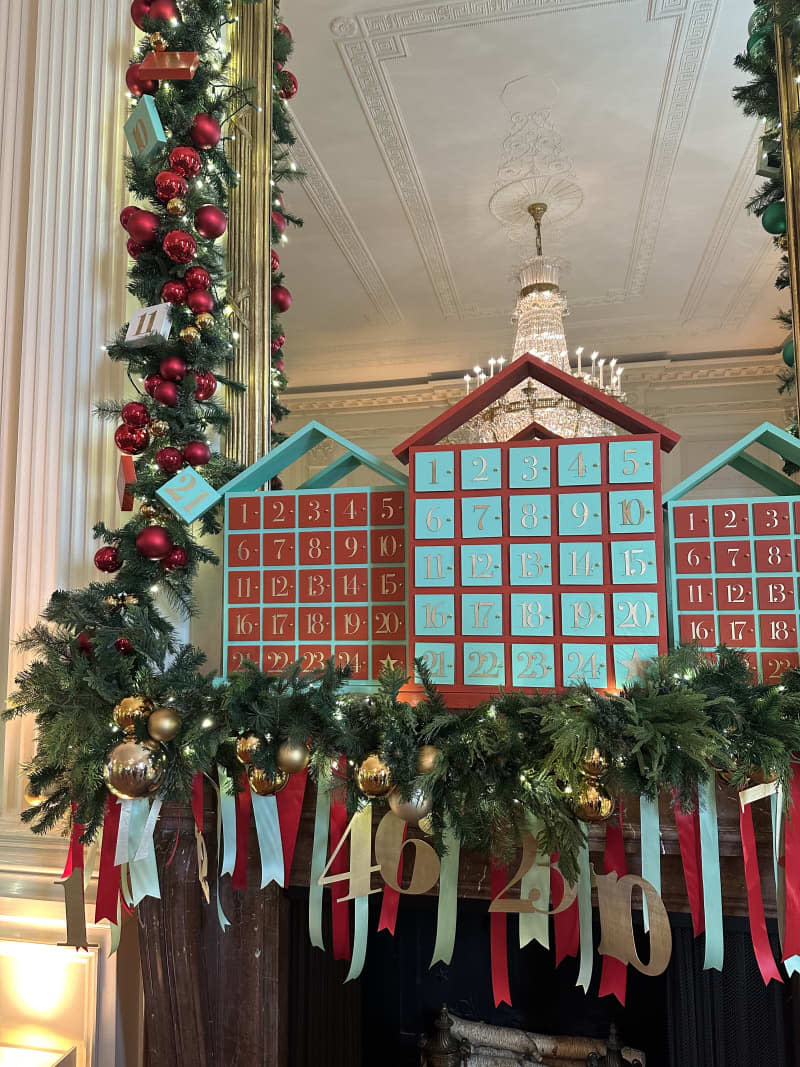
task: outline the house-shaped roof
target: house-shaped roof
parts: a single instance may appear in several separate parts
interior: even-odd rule
[[[408,463],[410,447],[435,445],[519,384],[530,378],[551,389],[631,434],[655,434],[659,436],[661,450],[670,452],[680,440],[680,435],[617,400],[601,390],[575,377],[528,353],[517,359],[408,438],[393,450],[395,456],[403,463]],[[559,436],[535,421],[516,434],[513,440],[526,440],[535,437],[551,438]]]
[[[664,503],[680,499],[727,465],[746,476],[769,492],[780,495],[800,495],[800,486],[788,477],[747,452],[751,445],[760,444],[782,458],[800,466],[800,439],[766,421],[663,495]]]

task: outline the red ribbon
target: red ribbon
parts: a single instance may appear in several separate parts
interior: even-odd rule
[[[509,985],[507,944],[507,914],[500,912],[490,912],[490,936],[492,984],[495,1008],[505,1001],[510,1007],[512,1003]],[[493,859],[491,863],[490,888],[492,901],[500,895],[508,883],[508,876],[506,867],[499,864]]]
[[[604,873],[616,872],[619,877],[626,875],[627,871],[622,824],[622,805],[620,800],[617,818],[606,823],[606,836],[604,860]],[[621,1005],[625,1006],[627,970],[626,964],[618,959],[609,955],[604,955],[601,972],[601,978],[598,996],[614,995]]]
[[[748,909],[751,938],[759,969],[765,984],[774,979],[783,982],[773,956],[767,932],[761,887],[751,805],[747,804],[740,811],[740,831],[742,843],[745,877],[748,901]]]
[[[200,771],[193,776],[191,791],[191,806],[196,827],[202,834],[204,827],[204,787],[203,774]]]
[[[242,772],[242,790],[236,794],[236,859],[232,879],[232,887],[236,890],[247,890],[247,870],[249,847],[250,817],[251,807],[251,791],[246,772]]]
[[[689,813],[682,812],[676,795],[673,800],[675,818],[690,910],[692,919],[693,934],[695,938],[705,930],[705,921],[702,876],[702,865],[700,841],[699,812],[695,805],[695,810]]]
[[[578,904],[577,899],[571,905],[561,912],[554,915],[553,920],[555,947],[555,961],[557,967],[568,956],[576,958],[579,950],[579,921]],[[551,854],[550,883],[550,891],[553,908],[557,907],[563,897],[566,888],[566,884],[562,874],[553,868],[560,857],[560,853]]]
[[[308,775],[307,767],[302,772],[290,775],[288,783],[277,795],[277,804],[284,858],[284,886],[288,886],[299,829],[302,810]]]
[[[107,919],[113,924],[117,924],[118,914],[118,901],[120,890],[121,875],[120,868],[114,864],[118,836],[121,808],[115,797],[109,794],[106,800],[106,811],[104,821],[95,910],[95,922],[99,923],[102,919]]]
[[[348,895],[349,885],[347,880],[331,884],[332,937],[334,958],[340,960],[351,960],[349,902],[339,899]],[[331,801],[329,847],[331,853],[343,836],[347,826],[347,810],[344,802],[334,796]],[[349,870],[349,844],[344,842],[330,868],[330,874],[342,874]]]
[[[77,810],[77,804],[73,802],[72,807],[72,812],[73,822],[70,839],[70,843],[63,873],[62,874],[62,879],[68,878],[75,869],[83,869],[84,863],[83,846],[79,840],[85,829],[85,826],[74,821]]]
[[[378,927],[378,932],[386,930],[394,937],[400,897],[399,892],[384,882],[384,891]],[[403,852],[401,848],[396,877],[397,885],[401,884],[403,869]],[[402,835],[402,842],[406,839],[408,824],[404,823]]]
[[[797,772],[797,765],[792,762],[790,789],[791,803],[788,817],[784,822],[785,860],[785,919],[783,949],[783,961],[800,954],[800,776]]]

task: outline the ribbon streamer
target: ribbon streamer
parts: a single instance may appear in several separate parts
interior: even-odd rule
[[[322,911],[324,890],[319,881],[326,864],[328,845],[328,837],[331,795],[330,787],[319,780],[317,790],[312,857],[309,890],[309,935],[312,946],[325,950],[322,930]]]
[[[641,877],[650,882],[660,895],[661,891],[661,853],[660,826],[658,801],[644,795],[640,797],[641,864]],[[646,899],[642,898],[644,930],[649,932],[649,918]]]
[[[213,780],[209,779],[217,797],[217,817],[216,821],[217,845],[217,865],[218,871],[216,879],[216,902],[218,922],[223,932],[231,925],[222,907],[220,892],[220,880],[223,873],[220,869],[220,858],[222,854],[222,845],[224,814],[222,789]],[[228,778],[223,768],[218,767],[218,772],[220,779],[220,784]],[[202,865],[200,869],[202,886]],[[225,799],[232,801],[231,796]],[[198,850],[198,861],[200,857]]]
[[[607,874],[615,871],[620,878],[627,873],[622,824],[622,805],[620,800],[617,818],[606,823],[606,841],[604,861],[604,872]],[[626,996],[627,964],[609,955],[604,955],[601,972],[601,979],[598,996],[613,995],[624,1008]]]
[[[724,954],[723,916],[715,780],[713,773],[706,782],[700,783],[698,791],[698,811],[701,849],[705,935],[704,969],[722,970]]]
[[[780,862],[782,851],[783,817],[783,801],[782,790],[780,786],[776,793],[770,798],[771,802],[772,831],[773,841],[773,869],[776,892],[778,925],[781,944],[784,945],[785,929],[785,905],[784,866]],[[789,978],[800,971],[800,955],[795,955],[782,961]]]
[[[400,897],[400,893],[388,884],[384,884],[383,891],[383,896],[378,926],[378,932],[386,930],[394,937]],[[396,884],[401,885],[403,870],[403,852],[401,847],[396,875]],[[405,842],[408,826],[407,822],[403,822],[401,842]]]
[[[261,860],[261,888],[264,888],[274,881],[280,886],[285,885],[284,856],[282,844],[277,801],[275,796],[261,796],[254,794],[251,799]]]
[[[147,895],[160,900],[160,891],[155,853],[153,844],[152,829],[149,837],[145,836],[148,826],[155,827],[155,820],[151,825],[149,817],[151,810],[146,798],[139,798],[129,802],[131,806],[129,843],[129,868],[133,906],[138,905]]]
[[[441,859],[436,939],[431,966],[441,961],[447,965],[451,963],[454,947],[457,919],[457,901],[460,853],[460,839],[456,836],[448,818],[443,833],[443,841],[447,851]]]
[[[347,880],[331,884],[332,943],[334,958],[338,960],[350,960],[352,955],[350,940],[350,914],[348,901],[340,899],[348,895],[349,889]],[[342,800],[334,796],[331,801],[330,814],[330,837],[331,851],[334,851],[345,832],[348,823],[346,805]],[[347,842],[339,850],[330,867],[330,874],[342,874],[348,871],[349,849]]]
[[[676,794],[673,804],[682,862],[692,922],[694,938],[698,936],[705,928],[701,866],[701,854],[698,812],[685,813],[681,810],[679,800]]]
[[[242,772],[240,790],[235,796],[236,814],[236,859],[232,876],[232,885],[234,890],[247,891],[247,872],[249,848],[251,801],[252,794],[246,772]]]
[[[790,794],[790,813],[783,825],[785,862],[784,883],[784,917],[783,961],[787,962],[800,954],[800,776],[797,772],[797,765],[792,762],[791,769]]]
[[[350,845],[351,867],[370,867],[370,862],[372,847],[372,803],[367,803],[356,815],[352,823],[350,837]],[[345,983],[358,978],[362,971],[366,956],[369,918],[369,894],[355,898],[354,907],[354,935],[351,964]]]
[[[290,775],[289,782],[277,796],[277,807],[282,841],[283,855],[284,885],[289,885],[294,853],[298,835],[308,776],[308,767],[301,772]]]
[[[116,802],[119,808],[120,813],[114,862],[117,867],[127,863],[129,856],[129,842],[131,810],[132,801],[118,799]]]
[[[120,806],[115,797],[109,793],[107,797],[96,899],[95,922],[98,923],[107,918],[112,925],[119,921],[120,868],[115,863],[115,858],[120,819]]]
[[[150,808],[139,845],[134,858],[136,861],[145,859],[152,845],[156,823],[164,800],[161,796],[157,796],[154,800]]]
[[[500,912],[490,912],[490,940],[492,985],[495,1008],[505,1001],[511,1008],[511,997],[509,985],[507,946],[507,914]],[[499,896],[508,883],[507,869],[492,859],[491,863],[490,888],[492,901]]]
[[[520,900],[532,900],[537,910],[519,913],[519,944],[522,949],[534,939],[546,949],[549,949],[549,917],[547,913],[549,905],[550,881],[549,862],[541,862],[542,857],[538,849],[538,837],[541,830],[541,820],[529,813],[526,820],[527,830],[537,842],[537,854],[533,864],[523,877],[520,884]]]
[[[77,810],[77,804],[72,802],[72,816],[73,822],[70,837],[70,842],[64,869],[61,877],[64,881],[72,874],[75,869],[83,870],[83,846],[79,840],[85,829],[84,825],[76,822],[75,817]]]
[[[553,921],[555,948],[555,964],[557,968],[567,956],[576,957],[579,949],[579,920],[577,899],[568,908],[553,915]],[[556,896],[560,902],[565,891],[566,884],[560,871],[555,868],[561,853],[556,853],[551,856],[550,875],[550,895],[555,908]]]
[[[752,817],[752,808],[749,804],[740,809],[740,830],[744,861],[745,878],[748,900],[748,911],[751,936],[758,966],[765,984],[774,979],[782,983],[782,979],[775,963],[767,932],[765,919]]]
[[[580,936],[580,965],[576,986],[581,986],[586,994],[592,979],[594,956],[592,921],[592,886],[588,838],[584,837],[578,856],[579,867],[577,901],[578,905]]]
[[[227,874],[233,875],[236,859],[236,802],[231,790],[231,781],[224,768],[218,765],[219,788],[218,793],[218,811],[221,817],[221,825],[223,852],[220,870],[220,876]]]

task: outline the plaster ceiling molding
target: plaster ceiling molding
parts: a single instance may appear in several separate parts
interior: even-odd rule
[[[296,116],[292,113],[292,124],[296,139],[291,151],[293,160],[304,174],[302,185],[326,227],[350,266],[380,318],[386,325],[395,325],[403,321],[403,316],[369,248],[311,144]]]
[[[545,222],[547,239],[544,243],[549,247],[549,236],[558,232],[562,224],[577,212],[583,203],[583,192],[575,182],[566,177],[541,175],[533,175],[513,182],[498,189],[492,196],[488,205],[490,211],[504,227],[507,239],[512,242],[525,244],[530,250],[530,257],[535,256],[535,233],[531,218],[527,211],[527,206],[536,201],[547,203]]]
[[[773,283],[777,272],[779,257],[771,238],[767,238],[760,249],[747,272],[743,275],[739,285],[732,295],[722,321],[723,325],[732,326],[740,326],[749,315],[761,290],[769,283]],[[791,302],[788,293],[783,299],[784,304]],[[776,292],[776,313],[779,299]]]

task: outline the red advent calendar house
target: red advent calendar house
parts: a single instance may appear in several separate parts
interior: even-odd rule
[[[505,687],[525,690],[560,688],[584,682],[601,689],[618,687],[640,675],[644,662],[667,650],[660,453],[676,446],[680,436],[588,384],[526,354],[400,444],[393,453],[410,467],[409,557],[409,657],[423,659],[448,702],[457,707]],[[620,436],[562,439],[534,421],[508,442],[449,444],[445,440],[527,378],[536,381],[627,432]]]

